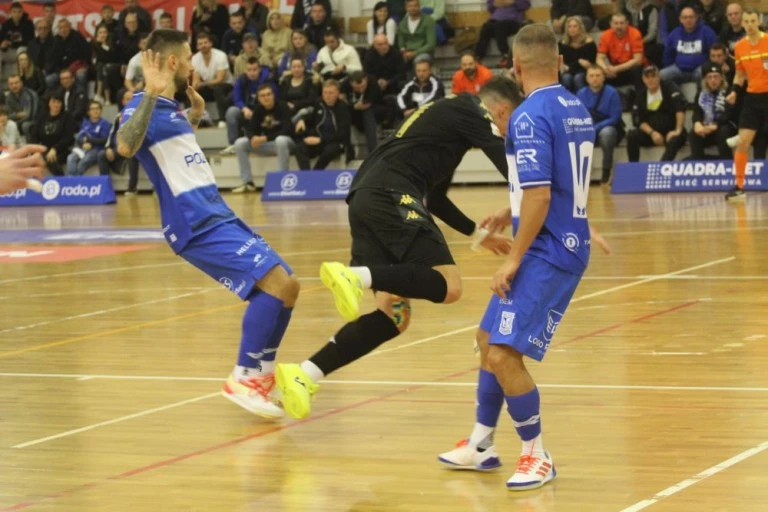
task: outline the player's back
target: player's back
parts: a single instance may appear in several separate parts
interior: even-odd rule
[[[497,166],[505,168],[503,142],[490,114],[478,97],[465,94],[423,105],[406,120],[394,135],[379,145],[365,160],[358,171],[352,185],[352,191],[362,188],[390,188],[420,196],[446,180],[450,180],[466,152],[473,147],[483,149]]]
[[[544,226],[529,250],[531,254],[542,258],[567,271],[582,273],[586,267],[589,259],[590,240],[587,219],[587,202],[595,135],[591,115],[578,98],[558,84],[534,90],[513,114],[510,123],[508,139],[514,142],[514,146],[508,146],[509,176],[513,199],[513,215],[518,216],[523,189],[539,186],[551,186],[551,200]]]
[[[234,214],[219,195],[212,170],[195,137],[194,130],[177,102],[160,96],[153,111],[145,139],[135,156],[144,168],[157,193],[165,238],[176,253],[180,252],[192,237],[205,232],[217,224],[235,219]],[[127,122],[144,97],[144,93],[137,93],[123,111],[121,125]]]

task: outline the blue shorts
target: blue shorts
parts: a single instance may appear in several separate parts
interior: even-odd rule
[[[281,265],[290,275],[293,271],[287,264],[269,245],[263,238],[238,219],[233,221],[221,224],[206,232],[191,239],[187,246],[181,251],[180,256],[237,295],[246,301],[257,281],[261,280],[274,266]]]
[[[537,257],[525,256],[522,261],[519,269],[511,283],[511,288],[503,300],[495,295],[491,298],[480,325],[481,329],[490,333],[489,344],[506,345],[527,356],[538,361],[542,360],[569,303],[580,281],[581,276],[563,270]]]

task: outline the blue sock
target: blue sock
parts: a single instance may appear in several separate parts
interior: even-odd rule
[[[534,388],[533,390],[523,395],[511,396],[505,396],[508,411],[513,420],[516,430],[523,441],[529,441],[538,437],[541,433],[540,410],[540,397],[538,388]]]
[[[477,395],[476,422],[486,426],[495,428],[504,402],[504,393],[494,374],[485,370],[480,369],[478,381]]]
[[[293,307],[283,307],[280,312],[277,319],[274,330],[270,336],[264,351],[264,355],[261,361],[275,361],[277,350],[280,345],[291,318]]]
[[[261,360],[264,356],[264,352],[278,323],[278,319],[283,308],[282,301],[262,291],[257,291],[250,299],[243,317],[241,341],[237,365],[249,368],[259,368]]]

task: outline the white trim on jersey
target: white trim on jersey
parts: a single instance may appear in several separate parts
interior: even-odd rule
[[[177,197],[182,194],[198,188],[215,185],[215,180],[212,170],[195,138],[194,133],[187,133],[159,141],[148,148],[154,159],[158,169],[166,181],[173,195]]]
[[[523,189],[539,186],[547,185],[551,185],[552,182],[548,180],[544,181],[540,181],[530,182],[521,183],[520,186]]]
[[[536,89],[526,96],[526,98],[529,98],[539,91],[542,91],[555,88],[562,87],[561,84],[558,83],[547,86],[541,87]]]

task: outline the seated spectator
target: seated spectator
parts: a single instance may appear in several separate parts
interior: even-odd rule
[[[230,15],[229,22],[229,29],[223,34],[221,49],[228,57],[231,66],[234,66],[236,58],[242,51],[242,44],[243,38],[246,33],[252,33],[258,35],[250,29],[246,27],[245,20],[242,14],[238,11]]]
[[[197,41],[199,34],[204,32],[210,35],[214,34],[219,38],[227,31],[229,24],[229,13],[227,7],[216,0],[197,0],[196,4],[193,10],[190,22],[191,37],[191,49],[193,53],[198,52]]]
[[[374,150],[377,144],[377,125],[391,121],[391,109],[385,104],[383,96],[373,77],[367,75],[362,71],[357,71],[349,75],[349,80],[345,81],[341,87],[342,98],[346,101],[350,109],[350,117],[351,125],[364,134],[369,155]]]
[[[422,106],[431,102],[445,97],[445,93],[442,81],[432,73],[431,64],[428,60],[423,60],[415,62],[415,77],[404,86],[397,97],[397,104],[404,118],[408,117],[416,110]]]
[[[319,49],[324,45],[324,36],[330,28],[340,34],[339,28],[333,23],[326,5],[322,1],[317,1],[312,4],[309,16],[303,29],[307,35],[309,42]]]
[[[401,20],[398,27],[398,31],[397,40],[404,60],[407,66],[416,58],[427,58],[431,60],[436,46],[436,31],[435,24],[431,17],[423,15],[421,12],[419,0],[406,0],[406,8],[408,15]]]
[[[127,64],[130,59],[140,51],[139,43],[143,34],[148,34],[150,31],[140,32],[137,13],[128,13],[124,18],[125,24],[119,34],[118,45],[121,51],[123,58],[123,64]]]
[[[562,40],[559,44],[559,50],[563,60],[560,72],[560,83],[572,92],[580,90],[586,83],[586,70],[595,63],[597,50],[594,40],[586,33],[585,28],[580,17],[572,16],[566,22],[565,30]]]
[[[167,12],[163,12],[160,17],[157,28],[167,30],[173,29],[173,19],[171,14]]]
[[[276,100],[272,87],[268,84],[262,84],[258,91],[258,103],[250,120],[246,127],[246,136],[238,138],[235,143],[235,147],[242,184],[231,191],[236,194],[255,191],[249,157],[251,151],[261,156],[278,156],[278,170],[285,171],[289,169],[289,155],[295,153],[297,145],[291,137],[291,116],[289,108],[284,102]]]
[[[679,19],[682,8],[687,7],[692,7],[696,8],[701,5],[699,0],[660,0],[659,31],[659,41],[662,45],[666,46],[668,38],[670,33],[680,25]]]
[[[726,18],[726,9],[724,4],[719,0],[698,0],[700,4],[698,11],[699,16],[704,23],[709,26],[716,35],[720,34],[725,24]]]
[[[282,16],[278,11],[273,11],[269,13],[268,24],[269,28],[261,36],[262,41],[261,48],[261,64],[266,66],[272,69],[276,69],[283,55],[291,46],[292,36],[292,30],[284,26]]]
[[[125,73],[124,88],[132,92],[138,92],[144,88],[143,70],[141,64],[141,52],[145,50],[147,40],[149,36],[148,34],[142,34],[139,39],[139,43],[138,52],[132,56],[128,62]]]
[[[243,0],[242,6],[238,12],[242,15],[245,20],[246,26],[257,35],[263,34],[268,29],[268,20],[269,8],[257,0]]]
[[[313,45],[309,43],[306,34],[301,30],[294,30],[291,37],[291,47],[283,55],[278,66],[277,73],[278,79],[289,72],[290,61],[296,58],[301,58],[306,69],[311,69],[317,57],[317,50]]]
[[[385,1],[380,1],[375,4],[372,19],[367,22],[367,41],[369,46],[374,45],[374,37],[379,34],[385,35],[390,46],[395,44],[397,29],[397,22],[389,15],[389,9]]]
[[[735,114],[735,107],[726,101],[728,87],[720,66],[713,63],[708,63],[703,66],[702,75],[704,76],[701,90],[697,95],[694,102],[693,127],[689,140],[691,151],[691,158],[697,160],[705,159],[705,148],[716,145],[718,149],[718,158],[724,160],[729,160],[734,156],[727,142],[728,138],[732,137],[738,133],[738,120]]]
[[[577,95],[592,117],[596,137],[595,145],[602,148],[602,184],[610,181],[613,164],[614,149],[624,135],[624,124],[621,118],[621,101],[618,92],[611,86],[605,84],[605,73],[603,69],[595,64],[588,68],[586,78],[588,86],[579,90]]]
[[[70,115],[64,109],[63,99],[60,93],[58,91],[47,94],[45,98],[46,106],[31,132],[31,142],[43,145],[46,149],[43,154],[49,171],[52,175],[63,176],[63,167],[65,163],[70,149],[74,141],[75,125]]]
[[[6,110],[10,119],[16,123],[27,141],[29,141],[37,118],[39,114],[39,96],[31,89],[26,87],[23,83],[20,75],[12,75],[8,77],[8,91],[5,96]]]
[[[16,60],[17,62],[17,73],[21,78],[24,86],[34,91],[39,95],[44,94],[46,87],[44,74],[32,61],[26,51],[22,51],[17,54]]]
[[[306,28],[310,16],[312,4],[319,3],[324,7],[324,10],[328,19],[332,19],[332,8],[330,0],[295,0],[294,7],[290,23],[290,29],[302,29]]]
[[[436,44],[441,46],[445,45],[448,41],[452,40],[455,35],[455,31],[445,16],[445,0],[420,0],[421,12],[426,15],[432,18],[435,23],[436,31]]]
[[[671,81],[678,85],[689,82],[701,82],[701,65],[708,60],[710,47],[718,40],[711,28],[702,23],[698,22],[695,10],[691,7],[685,7],[681,10],[680,17],[681,25],[671,32],[664,50],[663,59],[664,67],[661,71],[661,79]]]
[[[226,110],[225,117],[229,147],[222,151],[223,155],[233,153],[235,140],[241,135],[241,127],[250,120],[257,105],[257,92],[263,84],[271,85],[275,89],[274,85],[269,81],[270,75],[270,69],[260,65],[257,59],[253,57],[247,63],[246,72],[235,79],[232,95],[233,105]]]
[[[45,77],[48,88],[56,87],[60,70],[69,70],[74,76],[83,89],[87,89],[88,69],[91,61],[92,47],[78,31],[72,30],[71,24],[68,19],[62,18],[59,22],[59,33],[55,38],[55,42],[49,56],[49,62],[55,71]]]
[[[58,91],[62,98],[64,110],[67,112],[76,126],[83,120],[87,112],[88,106],[88,100],[85,91],[78,87],[71,71],[65,69],[60,72],[60,85]]]
[[[296,122],[295,131],[296,135],[299,139],[296,150],[296,157],[301,170],[321,170],[326,168],[330,162],[345,153],[345,145],[350,141],[350,119],[348,105],[340,100],[340,84],[333,79],[324,81],[321,99],[305,114]],[[311,167],[310,159],[317,157],[314,167]]]
[[[99,152],[103,150],[108,139],[111,125],[107,120],[102,117],[102,105],[97,101],[91,101],[88,110],[88,117],[83,120],[79,130],[75,137],[75,147],[67,158],[67,175],[71,176],[82,175],[91,167],[97,164]]]
[[[197,37],[197,43],[199,50],[191,59],[191,63],[193,70],[192,87],[207,101],[213,100],[216,102],[220,129],[226,127],[225,114],[228,104],[227,95],[232,88],[232,77],[227,56],[223,51],[214,48],[210,36],[206,33],[200,33]]]
[[[633,112],[633,121],[636,127],[627,133],[627,146],[628,158],[630,162],[639,162],[640,147],[657,146],[666,146],[661,161],[672,161],[685,142],[686,134],[684,127],[686,102],[678,88],[673,82],[662,80],[658,69],[654,66],[648,66],[643,70],[642,79],[645,86],[637,96],[636,103]]]
[[[491,17],[482,25],[475,50],[477,58],[481,63],[485,59],[491,39],[495,40],[502,57],[499,67],[505,68],[509,67],[508,57],[510,53],[508,38],[517,33],[525,20],[525,13],[531,6],[530,0],[487,0],[487,9]]]
[[[118,26],[122,31],[125,26],[125,19],[130,14],[136,14],[138,25],[137,30],[143,33],[149,33],[152,29],[152,20],[148,11],[139,5],[139,0],[124,0],[124,7],[121,11],[118,18]]]
[[[744,37],[746,36],[746,32],[742,24],[742,18],[743,10],[740,3],[729,3],[726,9],[726,13],[727,23],[723,23],[724,26],[719,35],[720,42],[727,46],[730,54],[733,56],[735,44]]]
[[[95,99],[100,102],[104,101],[106,102],[115,101],[117,93],[122,86],[121,71],[121,64],[122,58],[115,42],[110,39],[108,30],[106,26],[102,26],[96,29],[96,33],[92,43],[95,57],[94,61],[96,74],[96,84]]]
[[[12,151],[21,146],[21,139],[17,125],[14,121],[9,119],[8,111],[4,107],[0,107],[0,153]]]
[[[659,29],[659,10],[655,0],[626,0],[623,11],[629,24],[638,29],[642,35],[644,47],[644,53],[647,59],[657,66],[662,66],[662,60],[663,46],[658,43]]]
[[[481,87],[493,77],[491,70],[481,64],[478,64],[475,59],[474,54],[470,49],[461,54],[460,61],[460,69],[454,73],[452,80],[452,94],[468,93],[474,95],[478,94]]]
[[[35,38],[35,28],[28,15],[24,10],[22,4],[18,2],[12,2],[10,8],[10,15],[2,24],[2,28],[0,28],[0,50],[17,49],[20,47],[25,47]]]
[[[339,80],[344,78],[353,72],[362,70],[362,66],[356,49],[352,46],[345,43],[334,30],[329,30],[326,34],[324,40],[325,44],[319,51],[313,67],[324,79],[331,79]]]
[[[552,5],[550,11],[552,28],[556,34],[560,34],[564,32],[567,18],[574,16],[580,17],[587,32],[591,30],[594,24],[594,14],[590,0],[552,0]]]
[[[373,49],[366,52],[364,59],[363,68],[367,74],[375,78],[377,85],[384,95],[393,95],[398,93],[400,84],[404,83],[406,74],[405,63],[401,54],[398,50],[389,43],[388,37],[384,34],[377,34],[374,38]]]
[[[319,94],[318,91],[319,87],[315,82],[311,73],[307,73],[303,58],[297,57],[291,60],[289,73],[281,79],[279,86],[279,93],[278,97],[287,104],[293,115],[305,108],[313,105],[317,102]]]
[[[718,42],[712,45],[709,54],[709,62],[719,66],[725,78],[726,84],[732,84],[735,76],[735,64],[734,59],[729,56],[726,46],[722,43]]]
[[[598,47],[597,64],[604,69],[606,76],[606,83],[615,87],[630,85],[635,86],[639,85],[643,59],[643,39],[638,29],[628,25],[626,16],[621,13],[615,13],[611,19],[611,28],[604,32],[601,36]]]
[[[123,164],[127,165],[129,172],[129,180],[127,189],[123,195],[127,196],[137,195],[138,173],[139,167],[138,160],[134,157],[126,159],[117,152],[117,145],[116,138],[120,123],[122,110],[129,103],[133,96],[133,92],[129,90],[122,91],[120,104],[121,110],[115,117],[113,122],[104,147],[98,154],[98,163],[100,175],[107,176],[112,172],[122,174]]]
[[[242,43],[243,47],[242,50],[235,60],[234,65],[234,72],[235,76],[239,76],[245,73],[248,60],[253,57],[257,58],[261,64],[262,60],[262,53],[258,45],[257,39],[255,35],[251,33],[246,33],[243,37]]]
[[[102,27],[107,29],[109,44],[114,45],[118,42],[119,38],[120,28],[119,21],[114,16],[114,9],[112,5],[108,4],[104,4],[101,9],[100,13],[102,19],[96,26],[94,30],[95,34]]]
[[[53,69],[53,63],[49,63],[49,58],[54,42],[54,37],[51,31],[51,27],[45,19],[40,19],[35,23],[37,36],[29,43],[27,50],[32,60],[36,67],[45,73],[50,73],[49,69]]]

